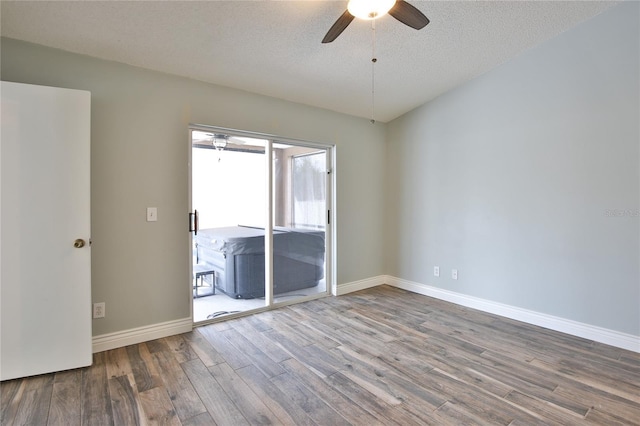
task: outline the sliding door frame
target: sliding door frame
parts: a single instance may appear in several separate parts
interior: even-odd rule
[[[261,312],[280,307],[337,294],[336,271],[334,257],[336,250],[336,199],[335,194],[336,180],[335,173],[336,155],[335,144],[319,143],[267,134],[200,124],[188,124],[188,213],[193,212],[192,187],[192,131],[199,131],[266,140],[265,152],[266,170],[266,192],[267,202],[265,208],[266,223],[265,228],[265,306],[205,321],[198,321],[196,325],[204,325]],[[273,157],[273,143],[278,143],[315,149],[326,152],[327,165],[326,172],[326,199],[327,217],[325,231],[325,291],[293,300],[280,302],[274,302],[273,288],[273,220],[274,216]],[[186,290],[189,298],[190,314],[193,320],[193,304],[192,253],[187,251],[189,269]],[[188,231],[189,247],[192,243],[192,233]]]

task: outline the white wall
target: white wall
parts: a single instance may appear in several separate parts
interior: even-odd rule
[[[387,273],[402,279],[634,335],[640,335],[639,162],[640,129],[639,3],[629,2],[616,7],[388,124],[388,170],[392,171],[388,185]],[[459,280],[451,280],[451,268],[459,269]],[[435,264],[442,268],[439,279],[432,276]]]
[[[92,269],[92,300],[106,302],[106,318],[93,321],[93,336],[189,317],[189,293],[190,277],[188,261],[189,241],[187,230],[188,194],[188,123],[198,123],[272,134],[290,138],[337,144],[337,179],[338,285],[384,274],[383,236],[377,231],[383,227],[384,197],[382,192],[385,146],[384,125],[372,125],[366,120],[212,85],[8,39],[1,39],[1,79],[10,81],[89,90],[92,94]],[[146,206],[158,207],[158,223],[146,223]]]

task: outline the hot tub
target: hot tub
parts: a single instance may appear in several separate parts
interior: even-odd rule
[[[212,267],[216,289],[234,298],[250,299],[265,296],[265,268],[264,229],[242,226],[217,228],[201,229],[195,237],[198,263],[207,263]],[[306,288],[315,287],[324,276],[325,231],[315,231],[276,227],[273,234],[274,276],[274,295]]]

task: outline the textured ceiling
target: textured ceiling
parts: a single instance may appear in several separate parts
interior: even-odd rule
[[[327,30],[346,8],[346,2],[339,1],[39,1],[1,1],[1,32],[4,36],[266,95],[371,119],[372,33],[370,22],[355,20],[335,42],[328,44],[320,44]],[[491,69],[520,53],[602,12],[616,2],[551,1],[410,1],[432,21],[418,32],[387,16],[376,20],[375,119],[386,122]]]

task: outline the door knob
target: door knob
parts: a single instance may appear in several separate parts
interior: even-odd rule
[[[85,246],[85,241],[82,239],[76,239],[74,242],[74,247],[77,248],[81,248]]]

